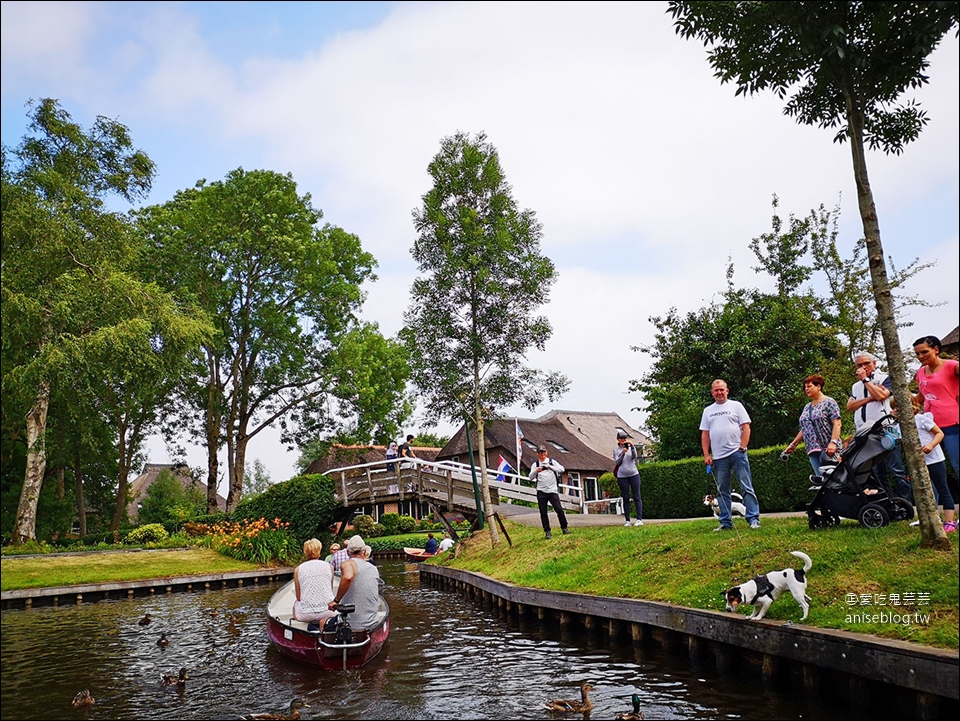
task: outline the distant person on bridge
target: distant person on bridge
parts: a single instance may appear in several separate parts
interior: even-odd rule
[[[399,455],[399,451],[395,441],[391,441],[385,453],[385,457],[388,462],[385,469],[389,472],[395,472],[395,465],[392,461],[396,459]]]
[[[548,457],[546,447],[540,445],[537,450],[537,461],[533,463],[529,476],[530,480],[536,480],[537,496],[542,526],[547,540],[552,538],[550,522],[548,516],[548,503],[552,505],[557,515],[563,534],[569,533],[567,520],[559,496],[559,479],[565,469],[560,463]]]
[[[416,458],[410,443],[414,440],[414,435],[408,434],[404,443],[399,446],[399,454],[401,458]],[[414,467],[414,464],[410,463],[403,464],[402,462],[401,468],[409,468]]]

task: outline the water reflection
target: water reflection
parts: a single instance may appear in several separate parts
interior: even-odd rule
[[[594,719],[606,719],[631,708],[630,695],[639,693],[646,718],[841,718],[847,715],[765,693],[760,686],[701,675],[683,659],[673,659],[626,643],[610,648],[608,636],[546,627],[533,620],[507,623],[482,605],[453,593],[420,586],[417,566],[397,561],[380,563],[392,614],[393,631],[382,655],[362,670],[332,673],[301,666],[279,655],[266,638],[263,608],[277,585],[174,594],[2,613],[2,719],[233,718],[248,712],[283,711],[297,695],[308,703],[302,718],[381,719],[531,719],[558,718],[542,708],[546,699],[576,697],[581,680],[593,682]],[[183,665],[191,676],[183,690],[160,687],[160,673],[176,672]],[[90,688],[97,704],[85,709],[72,709],[70,700],[83,688]],[[156,645],[162,631],[172,640],[166,649]],[[148,611],[154,619],[144,628],[136,623]]]

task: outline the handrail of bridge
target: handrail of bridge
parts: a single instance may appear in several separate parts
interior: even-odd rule
[[[387,468],[388,464],[394,464],[398,470],[416,468],[419,476],[421,471],[435,472],[444,471],[457,476],[457,480],[472,482],[471,468],[469,464],[450,461],[432,461],[416,458],[397,458],[350,465],[327,470],[326,475],[340,474],[341,491],[345,504],[350,495],[346,487],[361,481],[354,481],[347,483],[347,471],[367,471],[358,477],[372,481],[370,474],[374,472],[389,472]],[[508,498],[536,502],[536,489],[521,484],[528,478],[514,473],[501,473],[495,469],[487,469],[488,479],[495,484],[499,494]],[[561,503],[569,507],[579,508],[582,512],[586,512],[586,504],[596,502],[585,500],[580,487],[567,484],[559,484]],[[497,480],[502,474],[504,481]]]

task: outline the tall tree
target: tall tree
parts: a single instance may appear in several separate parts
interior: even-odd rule
[[[535,314],[545,302],[557,275],[553,263],[540,252],[542,229],[532,210],[519,210],[500,164],[498,153],[483,133],[472,138],[463,132],[442,140],[441,148],[427,168],[434,185],[423,197],[423,207],[412,212],[418,236],[411,251],[421,274],[415,279],[402,333],[410,353],[413,383],[424,399],[428,423],[442,419],[474,426],[477,432],[484,511],[488,521],[493,512],[487,476],[484,437],[485,422],[496,415],[498,409],[522,400],[529,409],[535,408],[545,395],[552,400],[565,392],[568,382],[564,375],[533,370],[524,364],[525,354],[534,347],[542,350],[553,331],[546,317]],[[495,522],[487,522],[493,544],[500,542]]]
[[[406,376],[405,351],[398,343],[385,340],[375,326],[361,323],[356,315],[363,301],[362,283],[373,279],[374,257],[362,250],[359,238],[331,225],[317,226],[323,214],[312,207],[310,195],[299,196],[293,177],[269,171],[245,171],[239,168],[220,181],[179,192],[171,202],[140,211],[140,220],[152,246],[151,262],[163,284],[203,308],[214,321],[218,335],[203,345],[204,361],[194,370],[197,381],[184,391],[184,398],[202,414],[191,430],[207,447],[208,512],[215,512],[220,449],[226,446],[228,489],[227,510],[232,512],[242,496],[246,453],[249,440],[279,421],[288,439],[296,434],[286,424],[291,421],[299,427],[330,427],[353,413],[353,422],[376,433],[379,424],[392,421],[407,407],[404,392]]]
[[[188,339],[198,329],[191,319],[185,320],[178,305],[155,285],[141,281],[135,271],[141,243],[128,216],[106,209],[104,200],[114,194],[130,202],[149,191],[155,166],[142,151],[134,149],[126,126],[100,116],[89,131],[84,131],[55,100],[45,99],[32,105],[29,134],[14,152],[3,148],[2,240],[2,335],[4,347],[3,402],[23,400],[29,409],[26,415],[26,471],[12,537],[18,543],[35,537],[37,503],[46,470],[47,417],[52,397],[61,388],[95,376],[133,376],[135,365],[150,358],[157,347]]]
[[[709,61],[721,82],[734,82],[737,95],[757,93],[768,89],[787,101],[785,112],[801,123],[835,130],[834,141],[849,142],[875,303],[910,467],[919,469],[913,491],[918,505],[923,545],[950,549],[936,506],[913,417],[906,364],[897,333],[896,314],[881,243],[879,222],[867,170],[865,146],[897,155],[919,135],[928,118],[914,101],[898,102],[905,92],[925,85],[929,57],[945,35],[958,24],[959,2],[682,2],[672,0],[667,5],[680,37],[700,39],[708,49]]]

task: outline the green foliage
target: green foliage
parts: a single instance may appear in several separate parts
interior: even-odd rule
[[[535,313],[546,301],[557,274],[552,262],[540,253],[541,226],[532,210],[519,210],[499,161],[498,153],[482,132],[474,138],[462,133],[443,139],[441,149],[427,168],[434,185],[423,197],[423,207],[413,212],[418,237],[411,252],[421,273],[414,281],[402,336],[409,350],[413,383],[426,400],[425,412],[428,422],[444,419],[459,423],[467,416],[477,421],[491,413],[488,409],[506,407],[520,400],[533,409],[544,395],[552,400],[566,390],[568,380],[558,373],[549,374],[527,367],[523,361],[530,348],[542,349],[553,331],[547,318]]]
[[[374,538],[368,542],[374,553],[392,551],[392,552],[401,551],[406,547],[424,549],[427,539],[426,533],[414,533]]]
[[[167,469],[162,469],[154,481],[147,489],[140,503],[138,518],[140,524],[158,523],[163,524],[169,523],[179,527],[203,514],[206,506],[206,496],[199,486],[192,483],[186,488],[176,475]]]
[[[615,475],[611,472],[604,472],[598,479],[598,484],[601,490],[605,492],[610,498],[617,497],[620,493],[619,486]]]
[[[129,545],[144,545],[150,543],[160,542],[165,540],[170,536],[161,523],[150,523],[136,528],[129,532],[125,538],[125,543]]]
[[[364,514],[359,514],[353,517],[352,524],[355,532],[365,538],[372,537],[374,525],[376,523],[371,516]]]
[[[400,516],[396,513],[385,513],[380,515],[379,523],[383,526],[384,532],[382,535],[393,535],[397,534],[400,526]]]
[[[410,533],[416,530],[418,524],[416,519],[408,515],[400,515],[398,519],[398,528],[396,532],[401,534]],[[381,522],[383,522],[383,518],[381,516]]]
[[[837,379],[842,371],[833,370],[842,351],[833,331],[817,318],[818,301],[808,296],[782,298],[753,291],[728,290],[725,295],[724,303],[679,316],[673,308],[666,317],[650,318],[657,329],[654,344],[639,349],[653,357],[653,365],[641,380],[631,382],[631,389],[641,391],[647,400],[648,424],[657,442],[658,457],[667,460],[701,455],[699,423],[703,409],[713,401],[708,393],[713,379],[725,379],[731,390],[731,397],[743,403],[752,419],[751,445],[760,446],[784,443],[797,433],[797,419],[806,401],[802,391],[802,378],[817,371],[843,387],[849,378]]]
[[[204,345],[205,360],[196,366],[197,383],[184,391],[185,410],[178,420],[209,447],[223,446],[222,428],[229,429],[232,475],[227,500],[228,511],[234,509],[242,494],[244,471],[242,460],[248,441],[274,420],[282,420],[283,441],[300,443],[348,423],[367,436],[390,435],[410,408],[404,394],[407,375],[405,353],[399,343],[383,338],[376,326],[361,322],[357,315],[363,302],[362,284],[374,278],[375,259],[361,248],[360,238],[332,225],[319,226],[323,214],[312,206],[310,195],[300,195],[292,177],[270,171],[237,169],[219,181],[178,192],[173,201],[141,211],[138,218],[152,245],[149,259],[159,283],[202,305],[217,324],[218,338]]]
[[[236,521],[263,519],[279,519],[289,524],[289,532],[299,545],[314,536],[323,542],[329,535],[328,529],[333,522],[335,513],[339,506],[335,498],[333,480],[321,475],[303,475],[284,482],[273,484],[264,493],[241,502],[231,516]]]
[[[371,527],[367,535],[368,538],[372,538],[381,537],[387,535],[385,526],[380,523],[374,523]]]
[[[449,442],[450,438],[447,436],[443,436],[421,431],[417,434],[411,444],[418,447],[442,448]]]
[[[247,461],[243,483],[243,496],[247,498],[263,493],[271,484],[271,478],[263,462],[257,459],[251,464]]]

